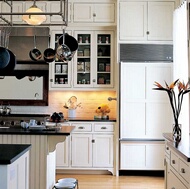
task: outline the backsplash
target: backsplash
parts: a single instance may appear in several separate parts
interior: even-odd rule
[[[12,113],[16,113],[37,114],[51,114],[54,112],[63,112],[63,113],[66,118],[68,114],[68,110],[63,107],[67,102],[71,96],[76,96],[77,98],[77,103],[81,103],[82,108],[78,107],[76,110],[76,117],[87,117],[91,118],[96,114],[95,111],[100,104],[104,103],[108,104],[111,110],[109,114],[110,119],[111,118],[116,118],[116,113],[117,101],[113,100],[112,101],[108,101],[108,97],[116,97],[116,92],[114,91],[75,91],[69,92],[71,91],[66,91],[62,92],[62,91],[57,92],[53,91],[49,91],[49,106],[11,106],[12,110]]]

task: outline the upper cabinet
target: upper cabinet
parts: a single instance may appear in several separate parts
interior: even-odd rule
[[[78,0],[70,0],[68,4],[68,25],[76,25],[76,26],[83,24],[98,26],[102,25],[103,26],[109,26],[116,25],[116,5],[115,0],[106,0],[100,1],[98,0],[95,2],[92,0],[85,1],[87,0],[80,1]],[[37,1],[36,4],[43,12],[52,13],[59,13],[61,9],[60,5],[60,1]],[[12,12],[15,13],[20,13],[25,12],[28,8],[32,6],[34,2],[32,1],[13,1],[13,8]],[[44,23],[44,24],[48,24],[63,25],[63,21],[61,16],[57,15],[47,15],[47,19]],[[0,2],[0,12],[5,12],[10,14],[11,10],[10,6],[3,2]],[[13,24],[25,24],[22,20],[22,15],[13,15]],[[10,15],[3,15],[6,19],[10,20]],[[65,10],[64,3],[62,9]]]
[[[113,42],[114,44],[113,37],[113,31],[75,31],[75,37],[78,41],[79,46],[77,54],[74,58],[74,87],[84,88],[89,87],[87,88],[92,88],[96,87],[101,88],[108,88],[113,87]]]
[[[171,41],[172,39],[172,31],[173,25],[172,27],[173,20],[174,2],[144,2],[142,1],[138,2],[132,1],[134,2],[126,1],[120,1],[119,4],[119,26],[118,30],[119,34],[119,41]]]
[[[110,23],[115,23],[115,4],[113,3],[83,3],[75,2],[77,3],[73,3],[73,22],[76,23],[105,23],[103,24]]]

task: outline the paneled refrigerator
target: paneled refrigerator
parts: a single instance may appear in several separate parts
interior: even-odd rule
[[[172,80],[172,72],[173,68],[172,59],[172,45],[153,45],[135,44],[137,45],[129,44],[121,44],[120,47],[120,100],[119,105],[120,103],[120,170],[164,170],[164,166],[163,162],[164,156],[164,141],[162,133],[167,132],[171,132],[172,126],[172,116],[168,97],[166,93],[157,91],[152,89],[155,81],[159,82],[164,85],[164,81],[170,83]]]

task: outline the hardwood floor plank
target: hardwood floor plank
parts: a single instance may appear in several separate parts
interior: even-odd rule
[[[56,176],[56,180],[60,179],[61,178],[70,178],[70,177],[78,179],[79,183],[79,189],[126,189],[164,189],[164,178],[162,177],[139,176],[120,176],[118,177],[110,175],[71,175],[57,174]]]

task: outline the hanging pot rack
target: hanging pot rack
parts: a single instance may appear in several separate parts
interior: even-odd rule
[[[19,12],[13,12],[13,8],[14,4],[13,5],[13,0],[3,0],[3,2],[5,2],[9,7],[10,5],[10,12],[0,12],[0,19],[2,20],[9,25],[21,25],[21,26],[24,24],[14,24],[12,20],[12,16],[15,15],[47,15],[51,16],[58,15],[61,17],[62,17],[62,21],[61,25],[67,26],[68,22],[68,0],[60,0],[60,8],[59,12],[39,12],[39,13],[37,12],[33,13],[21,12],[17,13]],[[8,20],[4,17],[3,16],[5,15],[11,15],[10,20]],[[59,25],[57,24],[50,24],[53,25]],[[44,23],[43,26],[45,25]],[[64,5],[64,9],[63,7]]]

